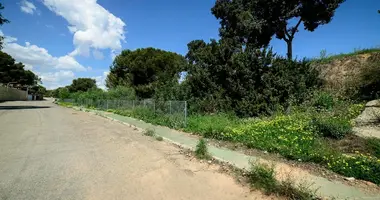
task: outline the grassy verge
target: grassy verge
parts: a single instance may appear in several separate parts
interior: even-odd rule
[[[297,186],[290,178],[284,181],[277,180],[275,176],[275,172],[273,167],[266,164],[261,164],[257,163],[252,165],[251,169],[248,174],[248,180],[252,187],[263,190],[267,195],[272,195],[283,196],[289,199],[296,200],[309,200],[318,199],[316,195],[316,191],[312,190],[306,186],[300,185]]]
[[[217,115],[193,115],[188,117],[187,126],[183,127],[183,118],[175,115],[166,115],[158,113],[154,113],[148,109],[144,108],[137,108],[133,110],[108,110],[117,114],[137,118],[153,124],[166,126],[197,134],[203,137],[234,142],[243,144],[247,147],[280,154],[288,159],[306,162],[311,162],[319,164],[335,172],[346,176],[369,181],[380,185],[380,163],[378,142],[375,141],[361,142],[365,147],[360,149],[360,151],[356,151],[355,142],[359,142],[362,139],[355,139],[351,142],[345,144],[347,149],[351,149],[351,151],[343,150],[333,145],[339,143],[347,138],[351,136],[351,129],[350,120],[359,114],[363,106],[355,104],[348,104],[336,103],[330,105],[330,100],[322,100],[326,103],[318,103],[315,112],[305,111],[294,112],[289,115],[279,115],[258,119],[239,119],[235,117],[223,114]]]

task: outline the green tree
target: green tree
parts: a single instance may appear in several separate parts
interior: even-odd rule
[[[71,93],[78,92],[85,92],[93,88],[97,88],[96,84],[96,80],[89,78],[78,78],[73,80],[72,83],[68,88]]]
[[[16,83],[18,84],[32,86],[37,84],[40,83],[40,80],[36,74],[29,70],[25,70],[24,68],[25,68],[24,64],[20,63],[15,63],[15,60],[9,55],[5,53],[0,51],[0,83],[5,83],[3,84],[12,83]]]
[[[208,44],[200,40],[193,41],[188,44],[189,52],[188,50],[187,58],[190,64],[187,70],[188,74],[184,83],[189,87],[189,93],[190,109],[194,111],[209,112],[233,111],[240,116],[255,116],[263,113],[267,115],[281,106],[288,106],[293,99],[300,102],[306,98],[310,89],[319,86],[320,83],[317,71],[312,69],[306,61],[294,61],[275,56],[271,50],[264,49],[262,50],[248,47],[243,51],[238,51],[232,46],[234,40],[224,39],[219,41],[213,40]]]
[[[176,83],[178,84],[179,74],[186,67],[186,61],[184,57],[178,54],[153,48],[144,48],[142,49],[138,49],[134,51],[129,50],[125,50],[119,55],[115,59],[106,80],[106,86],[111,89],[120,86],[126,86],[134,89],[137,97],[142,98],[150,98],[154,97],[157,90],[165,85]]]
[[[8,21],[7,19],[3,17],[2,13],[0,11],[0,25],[3,25],[5,23],[9,23],[9,19]],[[2,49],[3,45],[4,36],[0,36],[0,49]],[[0,10],[3,10],[4,8],[4,7],[0,2]]]
[[[344,0],[259,0],[217,0],[212,10],[213,15],[220,20],[221,27],[220,34],[222,38],[231,38],[242,47],[252,46],[260,48],[268,45],[274,35],[279,39],[284,40],[287,45],[287,53],[288,59],[292,59],[292,43],[296,33],[299,29],[299,25],[303,24],[305,30],[313,31],[321,25],[329,23],[333,18],[335,11]],[[297,21],[293,25],[291,21]]]

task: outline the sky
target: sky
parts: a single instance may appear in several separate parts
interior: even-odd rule
[[[9,54],[41,77],[44,86],[50,89],[68,85],[76,78],[87,77],[96,79],[98,86],[104,88],[105,80],[114,57],[124,49],[133,49],[152,47],[174,52],[185,55],[187,51],[187,45],[191,40],[202,39],[206,41],[219,38],[218,34],[219,22],[211,13],[215,0],[83,0],[1,0],[5,8],[1,14],[11,22],[0,27],[0,33],[6,37],[3,51]],[[309,32],[302,29],[297,33],[294,40],[293,53],[297,58],[310,57],[319,57],[321,50],[326,50],[327,54],[334,54],[343,53],[365,48],[380,47],[380,16],[377,12],[380,7],[380,0],[346,0],[337,10],[331,23],[321,26],[313,32]],[[270,44],[278,55],[286,55],[286,47],[285,42],[275,39]]]

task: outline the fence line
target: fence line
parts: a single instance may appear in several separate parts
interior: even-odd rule
[[[168,123],[173,127],[185,127],[187,124],[187,114],[188,116],[187,101],[157,101],[149,99],[143,100],[122,100],[118,99],[114,100],[100,99],[63,99],[62,102],[68,102],[72,103],[77,106],[81,106],[89,108],[95,108],[101,110],[114,110],[118,112],[123,112],[123,113],[132,117],[143,118],[147,120],[153,120],[159,124],[161,123]],[[168,124],[161,124],[166,125]]]

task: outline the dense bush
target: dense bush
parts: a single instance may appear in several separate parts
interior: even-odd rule
[[[186,81],[189,87],[191,106],[198,112],[215,113],[220,112],[231,111],[240,116],[257,116],[261,114],[271,114],[280,107],[287,107],[293,103],[297,104],[303,102],[311,90],[320,86],[320,82],[317,71],[312,68],[307,61],[291,61],[280,57],[276,57],[271,50],[261,50],[248,48],[243,51],[231,47],[229,40],[213,41],[207,44],[203,41],[194,41],[188,44],[189,50],[187,57],[190,64]]]
[[[314,92],[313,102],[313,106],[319,109],[323,109],[330,110],[334,107],[335,103],[334,97],[333,97],[331,93],[324,91]]]
[[[375,54],[371,57],[373,57],[377,56],[375,61],[373,61],[369,63],[361,70],[358,85],[358,95],[360,99],[370,100],[379,98],[380,96],[380,64],[380,53]]]
[[[370,181],[377,184],[380,184],[380,159],[375,157],[360,154],[355,156],[341,155],[330,155],[323,158],[328,168],[335,172],[349,177],[353,177],[361,179]]]
[[[374,155],[379,158],[380,158],[380,139],[378,138],[369,138],[367,139],[366,140],[366,144],[368,148],[369,148],[373,155]]]
[[[325,117],[315,118],[311,121],[311,125],[314,129],[316,133],[320,134],[321,136],[326,137],[337,139],[341,139],[352,132],[352,127],[349,121],[348,121],[344,119],[333,117],[329,117],[323,116]]]

